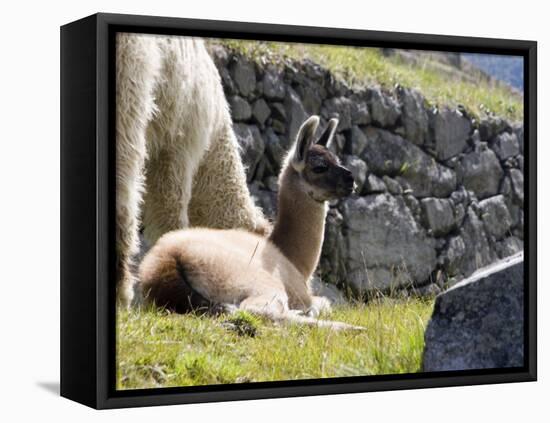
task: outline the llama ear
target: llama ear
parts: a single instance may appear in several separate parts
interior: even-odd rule
[[[326,129],[325,130],[318,140],[317,143],[328,148],[334,136],[337,127],[339,122],[337,118],[332,118],[329,122]]]
[[[303,163],[305,159],[307,152],[312,144],[314,143],[314,135],[319,123],[319,117],[314,115],[305,121],[299,129],[294,148],[293,161],[296,163]]]

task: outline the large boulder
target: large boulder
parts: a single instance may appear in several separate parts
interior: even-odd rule
[[[283,100],[285,96],[286,89],[283,80],[282,75],[275,69],[269,69],[264,75],[262,81],[262,85],[263,93],[266,98],[270,100]]]
[[[486,233],[484,224],[472,206],[469,206],[465,214],[464,221],[457,234],[450,237],[442,253],[441,260],[444,264],[445,272],[451,277],[455,277],[459,278],[471,275],[476,270],[493,262],[498,258],[490,243]]]
[[[339,119],[338,131],[347,130],[351,128],[352,102],[348,97],[341,97],[331,98],[325,101],[322,108],[321,113],[322,117],[328,120],[329,119],[335,117]]]
[[[335,208],[329,208],[326,219],[325,231],[320,263],[319,270],[323,280],[334,285],[344,283],[346,278],[346,266],[347,248],[345,239],[342,233],[343,217],[339,211]]]
[[[486,268],[480,270],[473,275],[437,297],[433,313],[425,333],[425,346],[423,358],[423,372],[477,369],[491,369],[507,367],[520,367],[524,365],[524,311],[523,307],[524,289],[523,252]]]
[[[384,94],[378,89],[367,89],[366,94],[367,103],[369,107],[370,114],[372,121],[376,126],[384,127],[394,127],[401,115],[401,108],[398,102],[389,96]]]
[[[297,92],[302,100],[304,107],[309,114],[314,114],[319,115],[323,101],[323,97],[320,91],[322,88],[316,84],[309,83],[304,85],[299,85],[295,87],[296,92]]]
[[[516,253],[524,249],[523,241],[515,236],[511,236],[509,237],[497,242],[495,245],[495,249],[499,258],[507,257]]]
[[[352,102],[351,113],[351,121],[353,125],[366,125],[371,123],[371,118],[366,101],[362,95],[356,94],[351,97]]]
[[[231,96],[228,100],[233,120],[238,122],[241,121],[247,121],[252,115],[252,110],[248,102],[239,96]]]
[[[362,189],[358,192],[362,194],[368,194],[385,192],[387,191],[387,187],[385,183],[382,178],[380,178],[375,175],[371,173],[367,177],[363,184]]]
[[[237,123],[233,125],[237,140],[241,148],[241,157],[245,166],[247,178],[248,182],[252,181],[256,168],[263,156],[265,149],[265,144],[260,132],[256,126]]]
[[[285,145],[282,144],[282,140],[275,132],[272,128],[267,128],[263,135],[265,143],[265,152],[268,158],[273,165],[274,166],[274,170],[279,171],[282,165],[284,158],[287,153],[287,149]]]
[[[436,154],[439,160],[446,160],[464,151],[467,146],[467,141],[472,128],[470,121],[457,110],[444,109],[431,115],[432,119],[431,123],[433,131],[433,141]]]
[[[388,131],[372,127],[368,127],[365,132],[367,139],[362,155],[370,170],[378,176],[398,176],[399,181],[409,186],[414,196],[421,198],[434,196],[439,197],[446,197],[456,189],[456,175],[452,170],[437,163],[435,159],[416,146],[403,138]]]
[[[253,104],[251,112],[254,121],[262,127],[270,115],[271,111],[268,105],[265,100],[259,99]]]
[[[487,233],[499,241],[501,239],[507,234],[513,223],[512,218],[506,205],[506,201],[504,195],[499,195],[485,199],[478,204],[482,211],[482,219]]]
[[[400,87],[397,91],[398,97],[401,103],[402,111],[402,122],[405,134],[405,138],[417,145],[423,145],[427,139],[429,128],[429,121],[428,114],[424,106],[425,100],[421,94],[417,91]]]
[[[366,136],[362,130],[357,126],[353,126],[350,131],[349,136],[349,150],[351,154],[359,156],[363,151],[368,141]]]
[[[501,161],[503,161],[507,159],[515,156],[519,154],[520,152],[518,139],[516,134],[512,133],[504,132],[496,137],[491,144],[492,148],[495,152]]]
[[[416,222],[402,197],[397,197],[387,194],[378,194],[355,198],[349,198],[343,201],[342,210],[347,232],[347,257],[348,283],[354,291],[361,293],[376,290],[386,290],[415,282],[424,282],[435,268],[436,258],[434,242]]]
[[[399,195],[403,194],[403,189],[400,183],[396,180],[386,175],[385,174],[382,178],[382,180],[387,188],[388,192],[395,195]]]
[[[473,191],[477,197],[481,199],[498,194],[503,172],[498,159],[492,150],[483,145],[478,149],[467,154],[463,157],[460,164],[463,178],[463,183],[467,190]]]
[[[510,127],[509,123],[505,120],[497,116],[488,116],[483,118],[482,118],[479,124],[479,134],[482,141],[488,141],[492,139],[497,135],[511,128]]]
[[[290,81],[292,86],[299,95],[308,113],[315,114],[319,114],[321,109],[322,104],[327,95],[324,85],[324,75],[325,71],[317,64],[305,59],[303,63],[297,67],[296,72],[290,72]]]
[[[292,88],[288,87],[287,89],[286,96],[284,102],[285,113],[288,119],[287,133],[289,141],[294,140],[302,123],[307,119],[308,115],[298,95]]]
[[[363,189],[364,184],[366,180],[367,170],[367,166],[365,162],[359,158],[352,155],[348,155],[343,157],[343,165],[352,172],[353,177],[356,185],[356,191],[360,193]]]
[[[523,174],[520,170],[516,169],[510,169],[510,175],[514,196],[517,202],[523,205],[524,199],[524,181]]]
[[[326,71],[318,65],[306,59],[291,71],[289,68],[287,74],[295,91],[299,94],[305,108],[310,114],[319,114],[323,100],[327,95],[324,85],[324,76]]]
[[[453,208],[452,203],[449,199],[425,198],[420,203],[423,211],[424,221],[425,225],[434,236],[441,236],[446,234],[454,228],[455,224],[455,214]]]
[[[252,96],[256,88],[256,76],[254,64],[242,56],[234,56],[232,61],[229,66],[229,70],[231,78],[240,94],[244,97],[248,97]]]

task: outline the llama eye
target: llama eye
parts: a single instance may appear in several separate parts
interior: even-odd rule
[[[317,166],[312,169],[314,173],[323,173],[329,170],[327,166]]]

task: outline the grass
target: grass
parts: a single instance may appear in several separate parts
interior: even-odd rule
[[[325,329],[292,325],[279,326],[244,312],[231,316],[179,315],[156,309],[117,310],[117,389],[126,389],[221,384],[262,381],[268,381],[417,372],[420,368],[425,326],[432,312],[433,301],[419,298],[397,299],[383,298],[369,303],[337,307],[329,318],[367,327],[365,332],[336,332]]]
[[[487,114],[495,114],[513,121],[523,120],[523,96],[503,84],[491,83],[478,75],[468,74],[467,80],[457,69],[428,57],[424,56],[415,63],[403,60],[400,56],[384,56],[379,48],[353,47],[326,45],[228,40],[219,41],[227,46],[260,62],[279,64],[285,59],[300,60],[307,58],[323,66],[352,86],[378,85],[390,91],[397,84],[404,87],[418,89],[425,97],[429,106],[446,106],[455,107],[462,104],[474,117],[479,118]]]

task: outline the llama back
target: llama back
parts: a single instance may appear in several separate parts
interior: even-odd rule
[[[244,298],[258,295],[266,291],[275,289],[284,293],[285,288],[283,280],[295,279],[301,277],[284,256],[270,243],[264,237],[242,230],[215,230],[203,228],[193,228],[165,234],[149,252],[140,265],[140,277],[144,294],[157,302],[160,299],[169,303],[187,302],[186,298],[181,298],[180,291],[188,289],[194,291],[204,298],[210,299],[213,304],[239,304]]]

